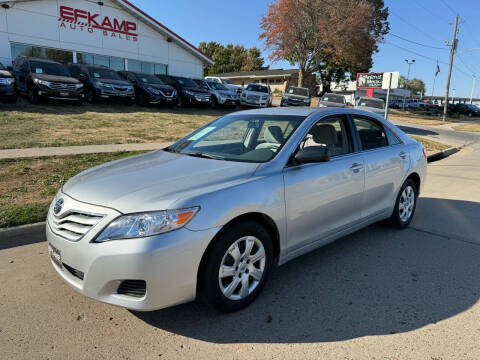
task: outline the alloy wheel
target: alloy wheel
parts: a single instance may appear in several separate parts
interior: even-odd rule
[[[400,198],[399,205],[399,216],[402,222],[407,222],[410,218],[412,216],[415,203],[415,192],[412,186],[406,186],[404,189]]]
[[[264,247],[261,241],[257,238],[253,236],[245,236],[235,241],[227,250],[222,259],[219,270],[218,277],[220,289],[224,296],[231,300],[239,300],[243,299],[253,292],[260,282],[264,274],[266,259],[266,255]]]

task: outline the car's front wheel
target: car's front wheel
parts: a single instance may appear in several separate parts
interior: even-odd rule
[[[201,299],[222,312],[229,312],[236,311],[250,304],[260,293],[266,281],[267,276],[273,265],[273,253],[272,240],[267,230],[260,224],[254,221],[245,221],[231,226],[222,233],[208,253],[200,274],[199,293]]]
[[[412,179],[407,179],[400,190],[396,201],[395,208],[392,215],[390,219],[390,223],[395,227],[399,229],[402,229],[408,226],[412,220],[415,212],[418,195],[418,191],[417,187],[415,183]]]

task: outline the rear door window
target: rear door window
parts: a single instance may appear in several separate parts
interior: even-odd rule
[[[361,142],[362,150],[370,150],[383,147],[388,145],[387,136],[384,129],[382,125],[372,119],[356,117],[354,115],[353,120]]]

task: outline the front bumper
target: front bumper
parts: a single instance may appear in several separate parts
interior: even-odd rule
[[[68,240],[54,233],[47,220],[46,231],[48,243],[60,252],[62,267],[52,261],[53,266],[57,272],[69,285],[82,294],[96,300],[138,311],[150,311],[194,300],[196,296],[197,274],[201,259],[209,243],[220,228],[201,231],[192,231],[185,228],[156,236],[134,239],[110,241],[102,243],[91,243],[92,238],[103,228],[99,223],[99,229],[92,228],[92,234],[88,233],[85,237],[76,242]],[[117,293],[122,280],[144,280],[146,284],[146,291],[144,297],[135,297]],[[83,272],[83,280],[75,275],[72,269]]]
[[[44,87],[37,89],[37,95],[42,98],[48,99],[59,100],[80,100],[84,98],[83,89],[82,89],[75,91],[66,91],[54,90]]]
[[[297,101],[289,99],[288,100],[282,99],[281,102],[281,106],[284,107],[296,106],[305,107],[310,107],[311,103],[312,102]]]
[[[99,89],[95,88],[95,92],[98,97],[103,99],[120,100],[135,100],[135,93],[132,91],[128,92],[124,91],[120,91],[108,89],[102,89],[104,88]]]
[[[16,97],[16,93],[14,85],[13,84],[11,85],[0,85],[0,98],[3,99],[11,99]]]
[[[153,105],[164,104],[175,104],[177,101],[177,96],[170,96],[170,97],[159,95],[149,94],[149,96],[148,103]]]
[[[192,105],[210,105],[210,95],[186,95],[186,101]]]
[[[259,107],[267,107],[269,102],[267,98],[267,100],[249,100],[244,98],[240,98],[240,104],[244,106]]]

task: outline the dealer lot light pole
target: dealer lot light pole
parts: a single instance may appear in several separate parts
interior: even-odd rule
[[[405,61],[408,65],[408,69],[407,78],[405,86],[406,89],[408,89],[408,86],[410,74],[411,66],[417,60],[413,59],[410,61],[407,59],[405,59]],[[403,103],[403,110],[405,110],[405,107],[406,93],[404,94]]]

